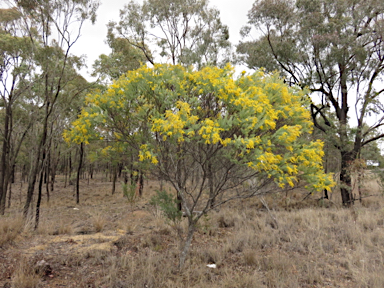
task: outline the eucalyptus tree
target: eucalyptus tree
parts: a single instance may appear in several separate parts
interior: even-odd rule
[[[33,181],[34,169],[37,173],[35,182],[38,176],[38,192],[36,212],[36,228],[38,224],[39,208],[41,200],[43,182],[51,175],[51,188],[53,186],[55,167],[57,163],[60,151],[63,145],[62,135],[63,129],[69,121],[75,117],[80,109],[82,101],[92,86],[83,77],[78,74],[78,69],[82,64],[81,58],[74,56],[69,56],[66,60],[66,65],[61,73],[58,74],[56,80],[60,79],[60,90],[56,94],[52,94],[55,77],[51,79],[54,80],[48,84],[51,92],[47,94],[47,82],[37,80],[42,79],[41,74],[37,75],[34,84],[34,93],[33,98],[38,104],[36,113],[41,121],[34,127],[35,146],[33,146],[34,162],[31,166],[31,172],[29,178],[27,197],[33,194],[33,183],[31,186],[31,178]],[[66,57],[61,49],[55,52],[58,57]],[[79,186],[77,181],[76,203],[79,203]],[[54,66],[47,66],[49,73],[55,74],[53,70]],[[49,200],[49,183],[47,183],[46,188],[48,200]],[[78,161],[78,170],[80,171],[82,165],[82,161]],[[38,158],[41,162],[35,162]],[[52,77],[56,75],[49,75]]]
[[[30,88],[31,71],[34,67],[33,54],[32,46],[29,40],[27,33],[22,28],[21,12],[14,8],[4,8],[0,10],[0,80],[1,114],[0,114],[2,126],[1,133],[1,138],[2,146],[0,162],[0,215],[4,214],[6,197],[9,181],[13,171],[18,153],[32,122],[26,121],[26,118],[30,116],[28,110],[22,107],[22,99],[25,92]]]
[[[83,91],[85,87],[78,87],[68,96],[68,86],[79,76],[76,72],[82,65],[82,59],[70,54],[71,49],[80,37],[83,23],[88,20],[94,22],[96,18],[96,11],[99,5],[98,1],[90,0],[18,0],[8,0],[7,4],[9,8],[18,13],[22,22],[21,28],[28,38],[33,54],[33,60],[36,66],[31,77],[32,89],[30,102],[35,108],[39,117],[35,131],[37,137],[35,146],[31,150],[34,156],[34,160],[31,165],[28,181],[27,199],[23,211],[25,216],[27,216],[31,203],[38,175],[40,175],[39,190],[36,213],[36,228],[38,224],[39,212],[39,204],[41,200],[41,183],[43,175],[43,171],[46,166],[50,140],[50,130],[61,99],[69,96],[74,97]]]
[[[216,65],[228,62],[229,51],[230,47],[228,27],[221,23],[219,10],[208,7],[208,1],[202,0],[145,0],[140,4],[134,1],[130,1],[120,12],[120,21],[117,23],[111,21],[108,25],[110,34],[125,38],[131,45],[141,50],[143,54],[149,62],[153,64],[160,61],[156,56],[164,57],[166,62],[174,64],[178,63],[186,65],[197,65],[198,68],[205,64]]]
[[[265,67],[269,71],[279,68],[285,76],[287,82],[309,87],[315,95],[319,96],[319,101],[314,101],[310,108],[314,125],[322,131],[334,137],[333,144],[341,154],[341,171],[340,175],[342,200],[344,205],[348,206],[354,201],[351,189],[351,178],[348,172],[348,167],[358,156],[362,148],[372,142],[384,137],[382,128],[384,124],[384,109],[382,84],[384,64],[384,2],[379,0],[256,0],[248,14],[248,25],[240,31],[251,40],[240,43],[237,47],[237,51],[243,54],[243,60],[251,68]],[[326,110],[332,110],[338,119],[334,122],[329,121]],[[353,131],[347,128],[352,118],[358,127]]]
[[[117,79],[126,72],[130,70],[134,70],[140,67],[142,63],[146,63],[146,59],[144,55],[141,50],[131,45],[127,39],[119,37],[116,38],[113,33],[108,33],[107,38],[107,42],[112,51],[109,55],[101,54],[98,58],[93,65],[93,71],[92,76],[97,76],[103,82],[109,83]]]

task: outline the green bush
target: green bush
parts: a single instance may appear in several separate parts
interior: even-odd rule
[[[136,183],[132,184],[131,185],[127,183],[121,182],[121,184],[123,192],[124,197],[126,197],[129,203],[133,204],[135,202],[136,198]]]
[[[176,223],[180,221],[182,216],[182,212],[178,208],[179,201],[174,197],[172,197],[172,194],[165,191],[161,191],[157,190],[156,195],[151,198],[150,204],[159,207],[165,217],[169,220]]]

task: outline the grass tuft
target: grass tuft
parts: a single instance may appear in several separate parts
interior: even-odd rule
[[[35,269],[29,264],[27,259],[21,259],[20,264],[14,273],[12,277],[12,288],[36,288],[40,287],[40,277],[39,273],[36,273]]]
[[[24,227],[24,222],[22,216],[18,216],[14,218],[0,218],[0,247],[2,247],[13,242],[19,234],[23,231]]]
[[[106,223],[106,220],[104,216],[97,214],[92,217],[92,223],[95,230],[98,233],[102,231],[103,231],[104,228]]]

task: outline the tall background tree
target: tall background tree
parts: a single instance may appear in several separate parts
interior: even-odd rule
[[[382,128],[384,124],[384,110],[382,81],[384,65],[384,2],[377,0],[298,0],[294,1],[284,0],[257,0],[248,14],[249,25],[242,29],[243,36],[251,37],[255,35],[253,40],[245,41],[237,45],[237,51],[243,54],[243,61],[251,68],[265,67],[269,72],[278,68],[285,76],[287,82],[311,88],[314,97],[319,96],[310,107],[313,121],[316,127],[333,138],[333,145],[339,150],[341,159],[340,188],[343,205],[349,206],[353,201],[351,189],[351,178],[347,168],[359,155],[362,148],[372,142],[384,137]],[[337,121],[333,122],[328,119],[326,111],[330,110],[336,115]],[[352,118],[357,127],[352,132],[349,128]]]
[[[99,78],[101,82],[111,83],[113,79],[116,80],[125,73],[130,70],[134,70],[140,67],[143,62],[144,64],[147,60],[141,50],[130,44],[130,43],[127,39],[119,37],[116,38],[113,33],[109,32],[107,36],[107,42],[112,51],[109,55],[101,54],[98,58],[93,65],[93,71],[92,76],[95,76]]]
[[[208,7],[208,1],[202,0],[146,0],[141,4],[131,0],[120,12],[120,20],[118,23],[114,22],[109,22],[109,33],[124,38],[133,46],[140,49],[150,63],[159,63],[162,57],[169,63],[175,64],[194,65],[200,67],[206,64],[217,65],[228,62],[231,53],[228,52],[230,47],[228,27],[222,24],[220,19],[219,10]]]
[[[1,11],[0,41],[2,41],[1,50],[3,63],[2,67],[1,80],[5,91],[2,95],[4,107],[15,104],[17,93],[23,96],[23,102],[16,107],[24,107],[31,115],[28,123],[33,124],[31,132],[28,136],[31,144],[29,151],[30,164],[28,180],[27,198],[24,207],[24,217],[28,214],[30,209],[37,179],[39,180],[35,219],[37,228],[39,216],[39,210],[42,194],[42,184],[52,170],[50,167],[54,161],[58,145],[56,141],[60,141],[57,135],[62,132],[64,118],[71,116],[67,113],[77,114],[79,109],[76,105],[77,101],[90,85],[77,73],[83,64],[82,58],[70,54],[71,49],[80,36],[82,26],[86,20],[95,21],[96,11],[99,5],[98,1],[88,0],[71,0],[67,1],[57,0],[22,0],[18,1],[5,1],[8,8]],[[3,143],[7,148],[2,151],[2,163],[8,167],[2,170],[2,175],[13,168],[10,161],[3,161],[11,147],[8,143],[11,138],[4,132]],[[5,111],[4,127],[12,121],[11,113]],[[5,191],[0,194],[2,200]]]
[[[35,66],[33,58],[33,49],[27,32],[23,28],[22,14],[14,7],[8,8],[0,9],[0,75],[1,117],[2,121],[1,138],[2,146],[0,162],[0,214],[3,215],[5,210],[5,204],[9,181],[12,176],[18,153],[27,133],[31,126],[31,122],[26,119],[31,116],[30,110],[25,109],[24,101],[26,92],[31,89],[30,81],[32,76],[31,72]]]

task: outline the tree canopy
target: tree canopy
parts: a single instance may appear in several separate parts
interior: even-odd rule
[[[141,4],[131,0],[120,12],[120,21],[116,23],[111,21],[109,24],[109,33],[113,33],[118,37],[123,37],[132,45],[141,50],[151,64],[162,62],[158,56],[165,58],[165,62],[169,62],[173,64],[196,65],[199,67],[206,64],[217,65],[228,62],[229,55],[228,50],[230,47],[228,27],[222,24],[220,18],[220,14],[217,9],[208,7],[208,2],[204,0],[189,0],[185,1],[177,0],[146,0]]]
[[[124,38],[115,38],[115,35],[112,33],[108,33],[107,38],[107,42],[112,51],[109,55],[101,54],[98,58],[93,65],[93,71],[92,76],[99,76],[101,81],[106,81],[110,83],[118,78],[129,70],[134,70],[140,67],[147,60],[141,50],[130,44],[128,40]]]
[[[342,190],[343,203],[347,205],[353,200],[350,189],[350,178],[346,172],[348,164],[358,156],[362,147],[384,136],[382,129],[384,124],[382,95],[384,91],[381,87],[384,65],[384,19],[384,2],[375,0],[339,0],[335,1],[323,0],[298,0],[294,1],[278,0],[257,0],[248,14],[249,25],[242,29],[243,36],[251,36],[255,31],[262,32],[258,38],[238,44],[237,50],[244,55],[243,61],[251,68],[266,67],[267,71],[281,70],[287,82],[310,88],[314,95],[319,95],[320,99],[310,106],[312,117],[316,127],[327,134],[336,132],[333,143],[341,152],[341,180],[345,184]],[[338,119],[334,124],[327,118],[326,113],[330,106]],[[348,129],[348,121],[354,117],[358,127],[352,133]],[[376,121],[368,126],[368,118],[371,114]]]
[[[309,186],[318,190],[331,184],[321,172],[321,142],[310,142],[298,136],[312,132],[312,124],[309,112],[304,108],[309,99],[304,92],[295,87],[286,87],[276,74],[269,75],[259,71],[251,75],[243,75],[237,80],[232,80],[233,70],[229,65],[222,69],[210,67],[197,71],[179,66],[157,65],[152,69],[145,66],[137,70],[129,72],[110,86],[106,92],[91,94],[87,96],[86,104],[72,128],[64,134],[66,140],[80,143],[102,138],[134,144],[140,139],[142,147],[139,156],[140,160],[147,159],[159,165],[161,142],[174,142],[174,146],[195,144],[206,146],[215,145],[229,152],[228,157],[239,164],[247,166],[258,172],[266,172],[269,177],[273,177],[281,187],[288,183],[291,187],[300,178],[308,177]],[[147,133],[140,138],[140,133]]]

